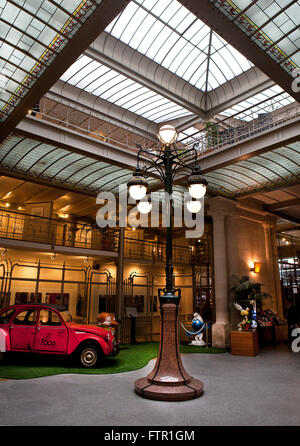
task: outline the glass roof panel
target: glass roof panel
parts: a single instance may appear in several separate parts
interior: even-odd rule
[[[220,191],[220,187],[224,186],[224,191],[233,195],[256,190],[256,189],[267,188],[275,184],[287,184],[299,182],[300,174],[300,142],[296,142],[287,145],[248,159],[213,171],[205,174],[205,176],[209,182],[209,186]],[[223,174],[224,178],[220,179]]]
[[[89,190],[95,192],[99,190],[103,187],[103,190],[110,190],[116,186],[126,183],[128,179],[132,176],[132,172],[128,169],[121,168],[84,155],[30,138],[12,134],[0,145],[0,167],[4,170],[17,172],[28,175],[28,179],[32,176],[38,178],[50,180],[59,185],[65,184],[71,186],[84,190]],[[150,178],[149,183],[157,182],[156,179]]]
[[[250,0],[236,0],[232,1],[226,0],[210,0],[213,4],[227,16],[237,26],[270,56],[274,60],[284,69],[290,73],[299,65],[299,41],[291,38],[291,34],[299,29],[300,23],[300,1],[282,0],[260,0],[253,2]]]
[[[86,56],[82,55],[77,60],[64,74],[60,79],[103,99],[113,103],[138,114],[146,118],[154,120],[156,122],[161,122],[163,116],[164,121],[173,117],[176,108],[176,116],[186,116],[192,114],[191,112],[136,82],[115,71],[110,69]],[[170,114],[166,113],[164,109],[170,109]],[[156,108],[159,108],[159,113],[154,112]]]
[[[0,97],[1,101],[0,120],[5,121],[6,117],[13,111],[19,102],[26,94],[30,88],[53,61],[86,20],[95,10],[97,6],[101,4],[102,0],[65,0],[52,3],[48,0],[41,0],[33,2],[32,0],[15,0],[14,3],[0,1],[0,38],[1,80]],[[18,79],[19,83],[7,97],[4,93],[10,77]]]
[[[155,18],[151,16],[147,15],[145,15],[145,16],[138,26],[134,27],[133,28],[133,34],[130,40],[130,46],[135,49],[136,49],[141,45],[143,44],[144,40],[144,34],[145,36],[150,29],[151,29],[155,22]],[[137,33],[134,31],[138,28],[141,32]]]
[[[107,32],[151,59],[198,88],[208,91],[219,86],[252,67],[251,63],[229,44],[222,39],[206,25],[177,1],[162,0],[156,1],[132,0],[115,21],[106,28]],[[208,76],[208,82],[206,82],[206,69],[214,70],[213,74]],[[209,57],[214,54],[215,64],[207,64]],[[200,72],[196,74],[198,66],[202,65]],[[220,65],[219,60],[222,60],[223,71]],[[142,25],[147,22],[147,27]],[[202,67],[203,60],[206,62]]]

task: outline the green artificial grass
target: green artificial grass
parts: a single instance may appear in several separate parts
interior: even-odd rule
[[[74,367],[74,363],[68,358],[61,356],[41,355],[37,355],[22,353],[17,354],[11,353],[6,355],[0,365],[0,378],[5,379],[27,379],[62,374],[112,374],[133,371],[142,368],[147,365],[150,360],[157,357],[159,344],[154,343],[141,343],[133,345],[121,345],[119,354],[114,357],[108,357],[100,367],[88,369],[78,367]],[[180,345],[180,352],[183,354],[196,353],[225,353],[226,349],[201,347],[185,345]]]

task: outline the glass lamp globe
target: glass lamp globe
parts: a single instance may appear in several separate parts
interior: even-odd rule
[[[135,200],[139,200],[143,199],[146,194],[147,190],[147,188],[143,185],[131,185],[129,188],[129,193],[132,199],[133,198]]]
[[[201,198],[205,195],[206,191],[206,185],[204,184],[199,183],[197,184],[191,184],[189,187],[189,192],[192,197],[196,199],[200,199]]]
[[[188,200],[190,201],[187,201],[187,207],[188,211],[192,213],[192,214],[197,213],[200,211],[201,207],[201,202],[192,200]]]
[[[151,203],[147,201],[140,201],[137,206],[138,211],[142,214],[147,214],[151,211],[152,207],[152,203]]]
[[[176,140],[177,134],[176,130],[173,126],[169,125],[163,125],[159,130],[159,135],[158,135],[161,142],[166,145],[170,145],[170,144],[175,142]]]
[[[188,179],[188,186],[189,192],[192,197],[196,199],[200,199],[201,198],[205,195],[208,182],[207,181],[202,175],[200,166],[198,164],[194,164],[192,172]]]
[[[143,176],[139,167],[137,167],[135,173],[134,173],[132,178],[128,181],[127,186],[129,190],[129,195],[135,200],[140,200],[144,198],[147,192],[148,183],[147,182]]]

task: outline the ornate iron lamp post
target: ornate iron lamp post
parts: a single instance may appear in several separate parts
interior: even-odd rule
[[[161,330],[159,354],[153,371],[144,378],[138,379],[135,383],[135,390],[137,394],[146,398],[158,400],[176,401],[192,399],[200,396],[203,390],[203,383],[189,376],[183,366],[179,351],[178,310],[182,290],[174,288],[174,280],[172,254],[172,228],[173,202],[167,199],[165,212],[167,216],[166,243],[166,285],[164,289],[158,289],[161,315]],[[144,177],[152,170],[156,170],[164,184],[166,193],[172,195],[174,177],[178,169],[185,169],[189,171],[188,183],[191,199],[187,204],[188,209],[193,213],[199,212],[202,203],[191,198],[201,199],[206,192],[207,181],[202,177],[200,168],[197,163],[197,154],[195,147],[181,152],[177,149],[175,144],[177,135],[174,127],[167,125],[160,128],[159,137],[162,145],[157,152],[140,148],[137,157],[137,171],[128,183],[130,197],[136,200],[141,200],[147,195],[147,183]],[[146,201],[140,201],[138,208],[141,213],[148,213],[151,209],[151,205]],[[142,169],[140,165],[140,158],[141,154],[150,163]]]

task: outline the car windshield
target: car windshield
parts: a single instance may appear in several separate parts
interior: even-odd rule
[[[67,311],[61,311],[60,314],[64,321],[67,322],[72,322],[72,318],[71,314]]]

